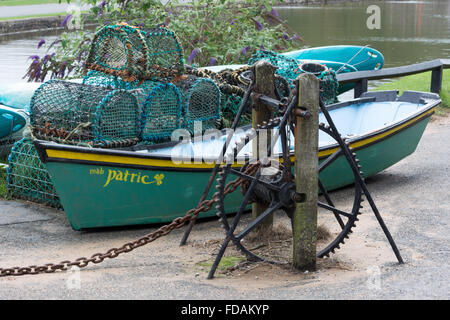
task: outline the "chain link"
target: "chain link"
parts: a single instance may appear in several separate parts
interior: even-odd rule
[[[159,228],[159,229],[132,242],[127,243],[118,248],[112,248],[104,253],[95,253],[90,258],[82,257],[72,261],[66,260],[59,263],[50,263],[40,266],[34,265],[26,267],[22,267],[0,268],[0,277],[11,276],[32,275],[46,273],[53,273],[57,271],[64,271],[69,269],[70,267],[75,266],[82,269],[92,263],[97,264],[102,263],[106,258],[111,259],[115,258],[121,254],[130,252],[137,248],[141,247],[150,243],[165,235],[169,234],[173,230],[182,228],[186,223],[192,220],[196,220],[199,214],[211,210],[213,205],[216,201],[216,197],[218,193],[215,193],[211,199],[202,201],[197,207],[186,212],[185,216],[176,218],[170,223]],[[226,185],[224,194],[227,195],[235,191],[241,185],[244,180],[241,176]],[[244,173],[251,174],[254,170],[254,166],[250,166]]]

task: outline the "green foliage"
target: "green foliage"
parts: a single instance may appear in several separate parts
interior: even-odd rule
[[[82,0],[92,6],[90,13],[83,16],[83,20],[94,21],[98,22],[97,30],[105,25],[125,22],[129,24],[145,28],[153,27],[160,24],[164,24],[177,34],[184,48],[185,59],[190,64],[197,66],[246,63],[249,57],[261,48],[280,52],[290,50],[296,47],[300,47],[299,38],[278,16],[277,12],[272,7],[276,0],[194,0],[187,4],[183,4],[178,0],[172,0],[163,5],[160,0],[118,0],[104,1],[100,3],[96,0]],[[29,81],[43,81],[47,75],[56,78],[78,77],[82,74],[84,62],[87,56],[90,43],[96,30],[90,30],[82,29],[75,32],[66,32],[55,42],[47,45],[48,52],[44,57],[34,56],[30,57],[32,61],[26,76]],[[63,24],[67,24],[66,18]]]
[[[6,174],[6,169],[2,166],[0,166],[0,199],[4,199],[7,198],[8,190],[7,191]],[[3,164],[8,164],[8,162],[7,157],[1,157],[0,159],[0,163]]]

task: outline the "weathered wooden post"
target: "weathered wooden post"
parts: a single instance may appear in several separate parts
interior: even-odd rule
[[[302,203],[297,203],[293,221],[293,264],[296,269],[313,271],[316,267],[317,218],[318,190],[318,124],[319,102],[319,80],[312,74],[304,73],[297,78],[298,92],[298,108],[296,114],[295,139],[295,172],[296,192],[306,194],[306,201]],[[305,113],[300,111],[309,111],[309,115],[305,117]]]
[[[432,70],[431,79],[430,92],[436,93],[439,94],[442,88],[443,68],[442,64],[441,66],[437,68]]]
[[[274,71],[277,69],[268,60],[260,60],[254,65],[255,81],[255,88],[254,92],[257,94],[262,94],[270,97],[275,98],[275,76]],[[259,125],[270,120],[272,118],[273,112],[265,105],[257,101],[252,110],[252,127],[255,128]],[[270,141],[271,134],[267,131],[267,136],[261,134],[260,138],[254,140],[252,146],[252,152],[255,159],[261,159],[267,155],[267,147]],[[270,215],[257,227],[256,232],[260,232],[272,228],[273,222],[273,215]],[[260,203],[253,203],[252,208],[252,215],[253,219],[257,218],[268,207]]]

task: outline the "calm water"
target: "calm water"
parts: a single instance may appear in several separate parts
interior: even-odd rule
[[[344,44],[363,45],[369,45],[382,52],[385,58],[385,67],[402,65],[440,58],[450,58],[450,0],[425,0],[423,1],[397,1],[333,4],[320,6],[282,7],[278,9],[280,16],[288,21],[289,25],[305,39],[305,44],[312,47],[318,46]],[[5,37],[0,37],[0,82],[23,81],[23,76],[29,63],[28,57],[35,54],[41,55],[45,54],[45,49],[36,49],[38,41],[44,37],[48,43],[57,37],[55,31],[45,33],[32,33],[20,36],[16,35]],[[381,30],[369,30],[366,25],[366,21],[369,15],[366,10],[369,4],[377,4],[381,10]]]
[[[440,58],[450,58],[450,0],[424,0],[422,1],[372,1],[361,3],[352,3],[334,4],[319,6],[309,6],[297,8],[282,8],[278,10],[281,17],[288,21],[289,25],[302,36],[308,46],[314,47],[318,46],[343,44],[362,45],[368,45],[382,52],[385,58],[385,67],[389,67],[415,63]],[[368,30],[366,22],[369,16],[366,12],[367,8],[370,4],[375,4],[381,8],[381,29]]]

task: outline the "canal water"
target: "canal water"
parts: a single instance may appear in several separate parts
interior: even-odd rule
[[[385,58],[385,67],[397,66],[439,58],[450,58],[450,0],[398,1],[376,1],[360,3],[347,3],[294,7],[281,7],[277,9],[281,18],[285,19],[292,28],[302,36],[305,41],[304,45],[312,47],[330,45],[369,45],[382,52]],[[0,83],[8,82],[27,81],[22,79],[30,62],[29,55],[45,55],[45,48],[37,49],[37,45],[40,39],[45,39],[48,43],[57,38],[57,32],[47,32],[43,33],[31,33],[19,35],[0,36]],[[380,29],[368,29],[367,20],[370,16],[366,11],[370,4],[376,4],[380,9]]]

